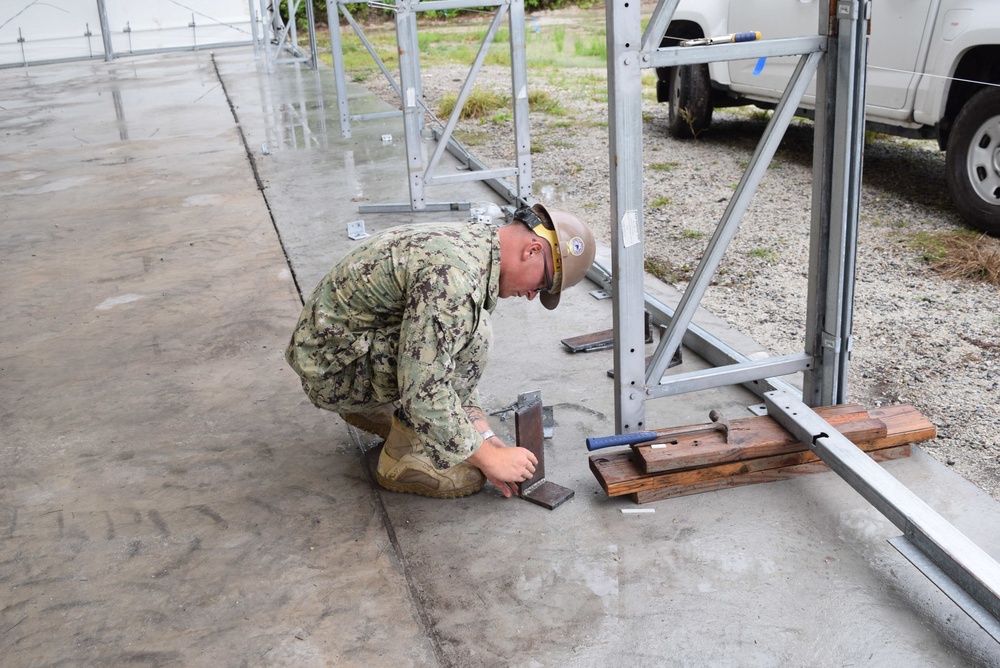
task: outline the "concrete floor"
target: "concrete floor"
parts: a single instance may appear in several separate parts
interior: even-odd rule
[[[1000,666],[1000,647],[885,542],[899,532],[834,473],[655,502],[653,514],[623,515],[631,501],[606,498],[588,469],[584,438],[614,431],[610,352],[568,356],[559,339],[610,327],[611,307],[577,287],[552,314],[536,303],[508,300],[496,309],[497,351],[482,387],[488,410],[508,404],[522,391],[538,389],[555,411],[555,436],[546,446],[547,477],[577,493],[555,512],[500,495],[492,486],[470,498],[445,502],[384,492],[371,483],[360,439],[337,416],[312,408],[281,356],[305,293],[351,245],[345,225],[363,217],[370,233],[407,220],[460,219],[466,214],[358,215],[357,202],[405,202],[405,157],[399,121],[355,124],[353,138],[341,140],[331,74],[285,65],[269,76],[246,49],[0,70],[0,538],[0,655],[4,666],[154,665],[159,666]],[[885,467],[994,557],[1000,557],[1000,508],[991,498],[916,448],[912,457]],[[667,426],[703,421],[711,407],[737,418],[757,399],[737,388],[651,403],[649,424]],[[491,200],[492,194],[480,186],[432,192],[436,199]],[[700,323],[750,353],[760,348],[708,316]],[[352,113],[381,107],[362,87],[351,86]],[[512,443],[513,421],[494,418],[494,429]],[[265,190],[258,191],[247,145]],[[683,371],[698,367],[689,354]]]

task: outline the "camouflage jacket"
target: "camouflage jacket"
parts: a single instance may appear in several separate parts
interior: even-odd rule
[[[342,413],[400,401],[398,415],[403,424],[413,429],[435,466],[442,470],[463,461],[481,445],[481,438],[462,407],[479,405],[477,386],[489,354],[492,337],[491,314],[498,300],[500,256],[498,227],[465,223],[437,223],[399,226],[372,237],[343,258],[319,284],[306,303],[284,357],[301,378],[305,390],[315,405]]]

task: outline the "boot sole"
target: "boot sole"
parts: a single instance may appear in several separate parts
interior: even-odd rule
[[[390,491],[401,493],[409,493],[432,498],[447,499],[462,498],[476,493],[480,491],[484,483],[473,485],[455,490],[442,491],[429,489],[428,487],[415,483],[401,483],[389,480],[385,478],[380,474],[376,472],[376,480],[380,486]]]

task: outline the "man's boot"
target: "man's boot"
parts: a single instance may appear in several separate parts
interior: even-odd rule
[[[464,461],[444,471],[436,470],[427,456],[417,450],[415,434],[394,418],[392,428],[383,446],[377,466],[376,479],[380,486],[391,491],[416,494],[434,498],[459,498],[478,492],[485,483],[485,477],[479,469]]]
[[[380,437],[383,441],[387,439],[392,426],[395,407],[392,403],[364,412],[343,413],[339,414],[347,423],[364,431]]]

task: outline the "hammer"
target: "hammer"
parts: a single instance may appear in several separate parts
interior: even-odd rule
[[[626,434],[622,434],[603,437],[592,437],[586,439],[587,449],[591,451],[604,448],[625,445],[632,446],[660,438],[673,438],[677,436],[708,431],[721,431],[727,444],[729,440],[730,425],[728,420],[722,416],[720,411],[713,409],[708,413],[712,424],[669,431],[662,433],[651,431],[642,431]],[[672,442],[676,443],[676,439]]]

